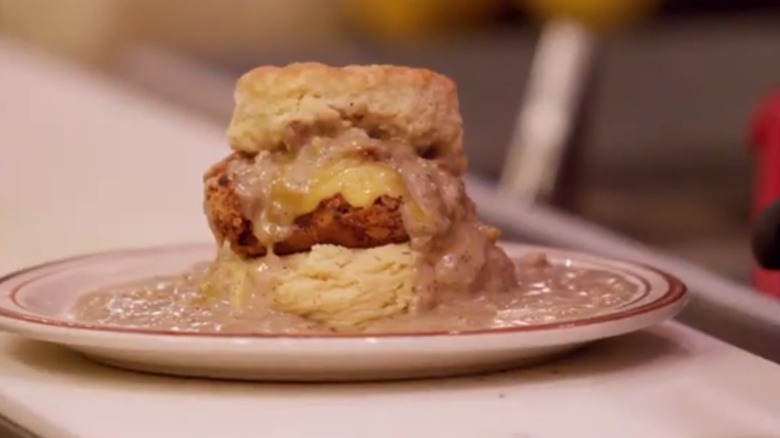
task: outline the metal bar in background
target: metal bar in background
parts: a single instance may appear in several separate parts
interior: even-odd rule
[[[547,23],[542,31],[533,59],[527,88],[517,116],[506,161],[502,171],[499,188],[520,202],[528,203],[549,201],[554,196],[566,156],[569,150],[576,121],[581,115],[581,102],[588,79],[596,43],[596,36],[582,25],[562,19]]]

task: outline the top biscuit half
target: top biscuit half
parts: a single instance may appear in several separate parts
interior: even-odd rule
[[[283,140],[290,127],[324,127],[335,129],[354,127],[365,131],[370,137],[391,140],[409,145],[422,157],[434,158],[448,165],[457,174],[465,171],[465,161],[462,150],[462,122],[455,83],[447,77],[429,70],[381,65],[334,67],[316,63],[296,63],[284,67],[266,66],[253,69],[239,79],[235,92],[235,110],[227,132],[230,144],[234,150],[248,154],[255,154],[263,150],[274,151],[290,147]]]

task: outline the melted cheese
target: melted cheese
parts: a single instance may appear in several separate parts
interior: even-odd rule
[[[274,180],[271,196],[272,202],[277,203],[284,208],[286,214],[293,218],[309,213],[315,210],[322,201],[339,194],[353,207],[361,208],[370,206],[381,196],[385,195],[398,198],[407,197],[407,192],[404,182],[396,172],[388,167],[378,163],[370,162],[357,162],[345,160],[326,168],[313,169],[307,173],[307,182],[301,187],[297,187],[291,182],[295,179],[289,177],[289,170],[281,172],[279,177]]]

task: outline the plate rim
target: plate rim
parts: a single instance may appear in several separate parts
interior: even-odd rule
[[[618,309],[614,312],[573,320],[521,326],[466,330],[442,330],[413,332],[347,333],[328,334],[312,333],[231,333],[176,331],[100,325],[27,314],[0,307],[0,319],[9,319],[17,323],[32,324],[50,329],[69,329],[95,334],[129,335],[144,337],[163,337],[177,339],[231,339],[235,340],[284,339],[301,339],[324,340],[426,338],[478,336],[548,332],[566,329],[582,328],[628,320],[633,317],[652,313],[675,305],[679,308],[674,313],[678,313],[687,303],[689,292],[687,286],[675,276],[661,269],[639,262],[555,246],[530,244],[520,242],[498,241],[501,248],[519,248],[569,254],[572,259],[585,258],[604,263],[619,263],[630,268],[648,271],[660,277],[666,283],[666,289],[662,295],[654,300],[634,308]],[[45,270],[43,274],[26,279],[12,289],[9,294],[28,283],[42,279],[66,269],[51,270],[56,267],[93,259],[133,256],[163,252],[194,251],[203,249],[207,246],[215,246],[204,242],[188,242],[163,245],[110,249],[54,259],[13,271],[0,276],[0,287],[36,271]],[[646,281],[639,273],[631,273]]]

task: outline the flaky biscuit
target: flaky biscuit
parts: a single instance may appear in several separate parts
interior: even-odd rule
[[[411,145],[420,156],[440,161],[456,173],[465,172],[466,162],[462,150],[462,122],[455,83],[448,78],[429,70],[382,65],[334,67],[316,63],[296,63],[284,67],[266,66],[253,69],[239,79],[235,92],[235,110],[227,133],[233,150],[251,154],[264,150],[275,150],[285,148],[285,136],[291,126],[318,126],[338,129],[351,126],[360,128],[372,137],[394,139]]]

